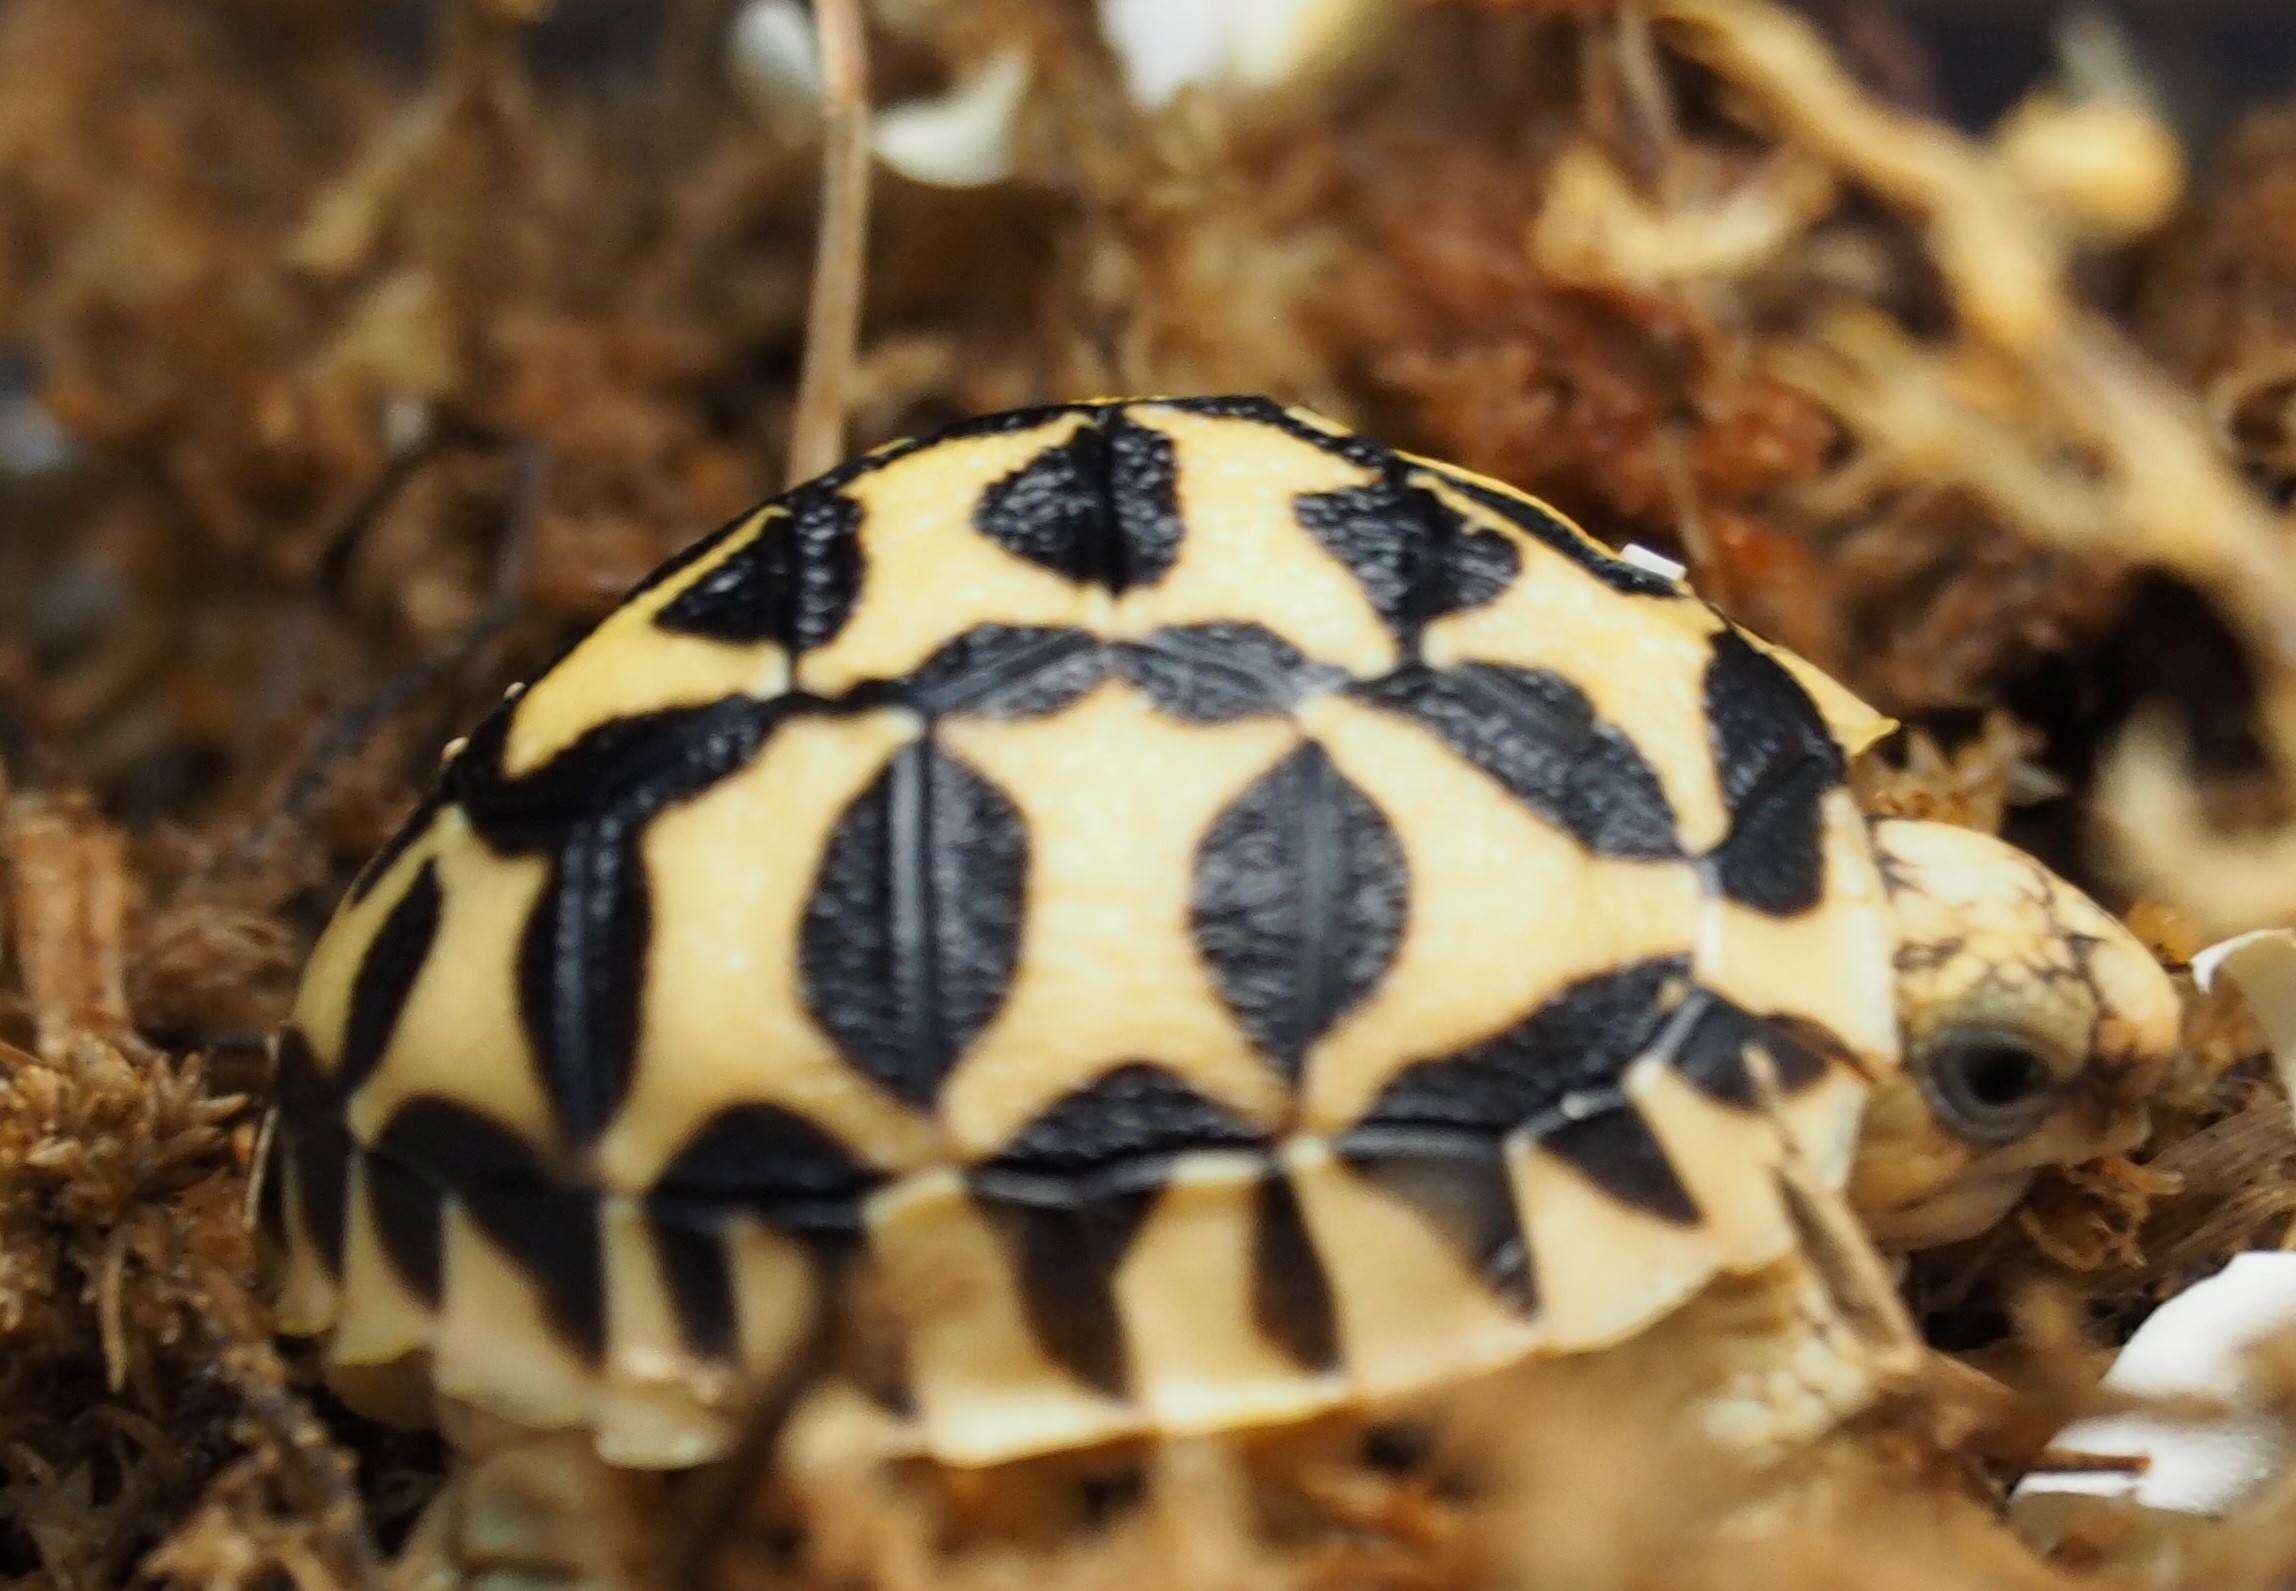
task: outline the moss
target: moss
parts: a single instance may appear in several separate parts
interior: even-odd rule
[[[347,1416],[272,1339],[243,1209],[268,1080],[262,1045],[329,902],[409,805],[439,746],[660,558],[777,485],[791,427],[818,194],[804,118],[761,119],[723,80],[715,4],[669,6],[657,48],[612,72],[541,71],[531,6],[449,6],[433,57],[411,67],[376,46],[367,8],[277,1],[12,0],[0,12],[0,448],[12,413],[60,426],[69,455],[0,469],[0,1574],[43,1585],[367,1583],[443,1475],[445,1449]],[[2278,854],[2287,577],[2254,559],[2289,482],[2291,140],[2285,118],[2262,121],[2213,160],[2188,215],[2151,242],[2125,204],[2082,204],[2028,122],[2014,158],[1892,108],[1756,0],[1415,5],[1363,60],[1275,92],[1130,110],[1081,4],[1002,0],[980,7],[884,6],[877,61],[887,94],[929,91],[1010,38],[1038,59],[1009,186],[944,193],[879,174],[850,407],[856,447],[989,407],[1107,391],[1268,390],[1542,492],[1603,534],[1675,552],[1723,609],[1824,662],[1917,730],[1860,777],[1877,807],[2056,835],[2056,860],[2092,884],[2133,883],[2147,922],[2214,927],[2287,898],[2215,884]],[[1661,1414],[1499,1385],[1437,1407],[1409,1430],[1175,1448],[1138,1463],[988,1479],[893,1470],[741,1503],[718,1558],[732,1583],[939,1585],[2071,1585],[1995,1522],[1995,1480],[2082,1399],[2111,1342],[2171,1288],[2285,1227],[2296,1138],[2237,1014],[2201,1007],[2178,1082],[2136,1155],[2048,1179],[1993,1238],[1918,1266],[1909,1293],[1929,1337],[2004,1374],[2014,1394],[1925,1379],[1826,1454],[1793,1509],[1711,1536],[1733,1483],[1685,1461]],[[2221,628],[2239,688],[2186,704],[2251,755],[2195,770],[2167,740],[2120,740],[2197,607]],[[2211,1584],[2262,1584],[2287,1565],[2296,1533],[2270,1500],[2210,1540]],[[2106,846],[2079,820],[2142,798],[2178,817]],[[2137,601],[2133,568],[2163,568],[2193,594],[2182,607]],[[1932,75],[1904,34],[1888,32],[1891,82]],[[2099,779],[2118,744],[2155,783]],[[633,1509],[635,1532],[689,1515]]]

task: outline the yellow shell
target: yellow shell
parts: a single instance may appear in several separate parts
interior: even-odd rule
[[[835,1327],[858,1287],[889,1303],[905,1396],[939,1457],[974,1464],[1137,1433],[1221,1430],[1385,1398],[1528,1355],[1589,1349],[1633,1333],[1717,1274],[1766,1266],[1793,1241],[1769,1171],[1781,1150],[1749,1066],[1766,1067],[1806,1154],[1842,1175],[1864,1083],[1897,1061],[1881,886],[1842,766],[1884,723],[1811,668],[1739,633],[1675,583],[1614,556],[1535,500],[1257,399],[1111,401],[1002,415],[880,450],[749,514],[676,559],[475,733],[321,939],[284,1041],[271,1218],[288,1260],[282,1309],[352,1391],[430,1386],[536,1426],[588,1426],[618,1462],[683,1465],[719,1452],[742,1395]]]

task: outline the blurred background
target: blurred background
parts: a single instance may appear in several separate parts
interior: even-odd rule
[[[269,1081],[265,1045],[325,911],[416,800],[443,743],[553,656],[661,558],[788,483],[801,411],[847,449],[1023,402],[1122,392],[1263,391],[1540,493],[1604,538],[1678,557],[1708,601],[1829,669],[1908,728],[1859,773],[1866,804],[2005,831],[2126,913],[2174,970],[2215,937],[2296,917],[2296,12],[2283,2],[1926,0],[869,0],[865,97],[835,98],[797,0],[0,0],[0,1574],[52,1585],[357,1583],[439,1483],[440,1451],[351,1420],[275,1348],[241,1208]],[[1996,1236],[1918,1268],[1910,1292],[1932,1343],[1970,1353],[2029,1401],[1956,1425],[1986,1457],[1898,1492],[1965,1512],[1949,1549],[1909,1526],[1898,1584],[1971,1583],[1951,1554],[2010,1553],[1980,1496],[1995,1447],[2022,1452],[2159,1299],[2296,1218],[2296,1134],[2253,1027],[2226,1003],[2201,1000],[2150,1142],[2106,1164],[2047,1179]],[[869,124],[863,247],[822,251],[826,125]],[[2296,1506],[2242,1538],[2245,1568],[2193,1584],[2264,1584],[2296,1563]],[[1861,1563],[1883,1549],[1860,1519],[1811,1564]],[[1427,1554],[1391,1509],[1346,1537]],[[1313,1579],[1298,1541],[1266,1549],[1292,1583],[1447,1583]],[[811,317],[824,296],[860,304],[855,337]],[[808,344],[834,379],[802,405]],[[1514,1517],[1476,1550],[1539,1540]]]

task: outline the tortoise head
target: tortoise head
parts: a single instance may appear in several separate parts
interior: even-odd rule
[[[2161,966],[2111,914],[2028,856],[1989,836],[1936,823],[1879,819],[1871,830],[1897,932],[1894,988],[1904,1064],[1869,1100],[1849,1192],[1878,1243],[1904,1250],[1972,1236],[2007,1214],[2042,1166],[2077,1162],[2133,1146],[2145,1133],[2147,1104],[2178,1038],[2181,1001]]]

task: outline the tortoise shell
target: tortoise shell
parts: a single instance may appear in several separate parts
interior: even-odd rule
[[[939,1458],[975,1464],[1130,1435],[1232,1429],[1398,1395],[1529,1355],[1587,1350],[1629,1336],[1717,1275],[1769,1266],[1794,1242],[1772,1171],[1790,1136],[1827,1176],[1844,1175],[1867,1079],[1896,1065],[1888,923],[1844,763],[1886,724],[1811,667],[1733,628],[1669,577],[1614,555],[1537,500],[1260,399],[1094,402],[1003,414],[879,449],[752,512],[682,553],[450,753],[434,792],[357,881],[315,951],[280,1052],[278,1145],[266,1205],[285,1258],[284,1325],[316,1334],[346,1388],[386,1371],[533,1426],[588,1426],[618,1463],[684,1465],[721,1451],[744,1392],[783,1369],[866,1288],[894,1320],[900,1391]]]

